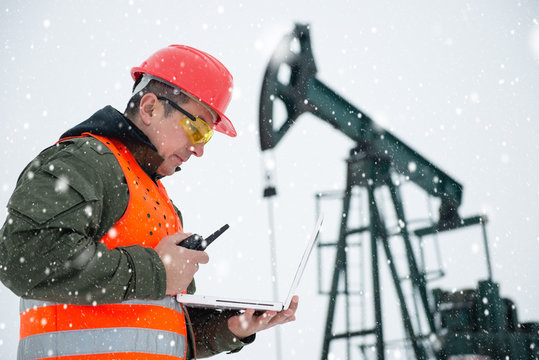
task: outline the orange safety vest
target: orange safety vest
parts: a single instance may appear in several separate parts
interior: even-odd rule
[[[161,300],[129,300],[121,303],[91,306],[83,306],[63,304],[33,300],[21,299],[19,359],[98,360],[112,359],[165,360],[185,359],[187,346],[187,332],[183,307],[170,295]],[[154,183],[140,167],[131,153],[121,142],[87,133],[81,136],[92,136],[109,148],[118,160],[127,181],[130,196],[128,205],[124,214],[100,241],[110,249],[122,246],[139,245],[153,248],[167,235],[183,231],[181,222],[160,180]]]

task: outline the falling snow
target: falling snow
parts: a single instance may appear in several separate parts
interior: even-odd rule
[[[293,263],[295,246],[314,217],[313,194],[329,189],[338,192],[345,186],[345,160],[355,143],[311,114],[301,115],[268,160],[260,156],[258,118],[260,87],[266,63],[278,42],[298,19],[311,25],[311,36],[318,80],[329,86],[384,128],[463,184],[461,217],[483,212],[489,217],[488,232],[495,279],[500,282],[500,292],[514,301],[521,320],[538,321],[535,257],[539,243],[536,221],[539,210],[537,128],[539,113],[536,105],[539,57],[539,20],[535,5],[529,2],[484,5],[461,0],[436,7],[428,5],[376,5],[346,1],[322,9],[305,0],[297,2],[276,1],[266,5],[218,3],[163,4],[131,0],[103,11],[97,6],[79,7],[63,2],[52,7],[38,3],[31,8],[13,1],[0,11],[3,81],[4,120],[1,128],[3,171],[0,212],[7,218],[6,205],[24,166],[43,149],[54,143],[62,132],[105,104],[113,104],[121,111],[131,86],[129,71],[158,43],[185,42],[215,53],[231,69],[236,83],[228,113],[240,135],[234,139],[215,135],[201,159],[191,159],[178,175],[164,181],[169,193],[184,214],[186,231],[210,231],[219,223],[230,222],[233,230],[209,248],[210,264],[200,272],[199,288],[227,292],[267,291],[261,286],[271,280],[284,280],[287,263]],[[317,265],[315,260],[300,291],[303,296],[297,322],[283,327],[284,358],[299,359],[319,357],[328,296],[317,294]],[[445,252],[442,262],[446,277],[440,286],[458,293],[464,286],[474,287],[477,279],[485,277],[484,250],[480,231],[462,229],[462,237],[446,238],[440,233],[440,245]],[[409,190],[413,176],[424,175],[422,162],[410,161],[404,164],[411,176],[398,179],[405,205],[407,221],[393,217],[390,226],[402,228],[438,218],[438,203],[429,203],[418,189]],[[7,358],[15,358],[18,335],[17,297],[0,285],[0,352]],[[274,334],[268,333],[233,358],[275,358]],[[326,239],[336,239],[342,211],[340,198],[326,208]],[[268,227],[268,201],[260,196],[267,182],[278,188],[273,230]],[[279,277],[271,275],[267,244],[270,234],[277,238]],[[57,177],[53,190],[59,198],[71,189],[68,177]],[[36,163],[22,181],[30,182],[47,170],[59,176],[53,165],[42,170]],[[389,194],[380,193],[383,214],[392,216]],[[386,359],[407,359],[409,352],[389,349]],[[354,112],[345,126],[352,129],[366,117]],[[98,208],[85,205],[80,213],[93,221]],[[364,209],[355,209],[352,221],[368,223]],[[329,354],[330,360],[345,359],[342,351],[335,348]],[[320,111],[315,100],[302,97],[302,103]],[[15,259],[25,266],[32,265],[29,254]],[[51,207],[39,205],[34,212],[52,214]],[[47,277],[55,270],[53,265],[42,270]],[[433,244],[426,242],[420,246],[431,252]],[[427,341],[436,344],[439,340],[432,334]],[[118,232],[113,228],[107,234],[114,239]],[[431,184],[441,184],[441,179],[433,176]],[[360,355],[354,344],[352,359]],[[490,307],[482,314],[494,317]],[[352,246],[347,246],[347,254],[355,254]],[[374,358],[374,347],[365,350]],[[482,297],[481,303],[489,306],[487,297]],[[270,101],[281,102],[274,94]],[[398,311],[387,316],[398,318]],[[381,255],[381,264],[389,262]],[[242,279],[233,285],[230,279]]]
[[[61,177],[57,179],[55,183],[55,189],[54,187],[55,192],[59,193],[63,193],[67,191],[69,188],[69,182],[67,178],[65,177]]]

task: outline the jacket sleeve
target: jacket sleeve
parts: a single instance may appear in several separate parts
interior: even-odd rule
[[[99,304],[116,302],[133,298],[161,298],[165,295],[166,282],[164,266],[153,249],[134,246],[109,250],[99,239],[108,229],[103,230],[104,180],[96,174],[94,160],[102,161],[102,155],[77,156],[77,152],[58,151],[52,156],[37,157],[22,173],[8,205],[8,217],[0,232],[0,280],[16,294],[23,297],[75,304]]]
[[[237,352],[241,350],[243,346],[252,343],[255,339],[256,335],[252,335],[244,339],[239,339],[228,329],[228,318],[240,314],[236,311],[224,310],[224,311],[202,308],[188,307],[188,313],[196,343],[196,352],[197,358],[202,358],[211,356],[225,351],[232,352]]]

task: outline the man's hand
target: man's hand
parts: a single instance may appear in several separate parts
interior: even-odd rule
[[[188,233],[176,233],[162,239],[154,249],[161,259],[165,267],[166,273],[166,282],[167,286],[166,291],[166,295],[176,295],[187,289],[188,286],[192,280],[194,275],[198,269],[200,264],[208,264],[209,258],[206,252],[186,249],[177,245],[192,234]]]
[[[295,320],[295,313],[297,309],[299,300],[298,296],[293,296],[289,309],[278,312],[272,311],[267,311],[260,315],[255,315],[255,310],[251,309],[246,310],[243,314],[231,317],[228,321],[228,327],[233,334],[240,339],[245,338],[260,331],[270,328],[274,326],[290,322]]]

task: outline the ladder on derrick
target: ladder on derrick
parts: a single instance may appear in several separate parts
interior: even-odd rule
[[[385,349],[382,310],[380,271],[380,247],[385,254],[398,299],[406,336],[417,359],[428,359],[428,351],[421,339],[420,331],[414,327],[406,298],[401,283],[402,279],[410,279],[413,291],[413,295],[420,299],[430,331],[435,332],[434,317],[429,307],[424,273],[419,270],[411,243],[399,189],[391,177],[391,161],[368,153],[360,148],[354,148],[347,162],[347,177],[342,206],[342,216],[336,250],[333,275],[329,292],[329,300],[321,359],[328,359],[330,352],[330,346],[333,341],[346,339],[347,343],[347,358],[350,359],[350,340],[355,337],[375,336],[376,359],[384,360]],[[373,327],[355,330],[350,329],[349,309],[347,305],[347,330],[340,333],[333,331],[338,295],[344,295],[349,302],[348,248],[350,244],[347,237],[359,233],[368,233],[370,249],[374,322]],[[399,235],[403,239],[409,274],[403,277],[399,274],[389,242],[389,234],[374,193],[383,186],[388,188],[399,224]],[[357,228],[349,227],[352,193],[357,186],[367,193],[368,225]],[[343,290],[338,289],[343,279]]]

